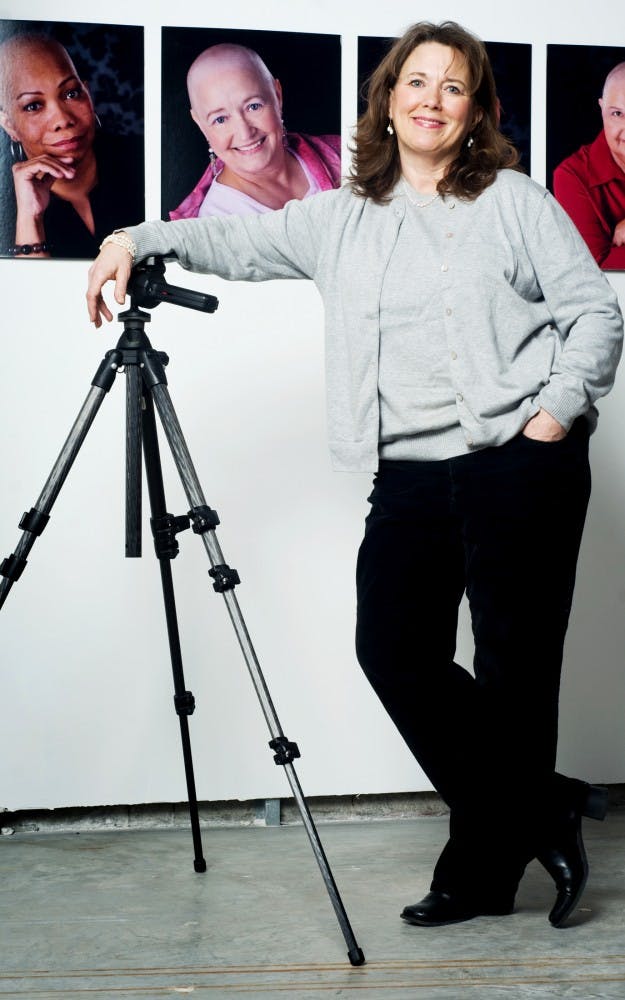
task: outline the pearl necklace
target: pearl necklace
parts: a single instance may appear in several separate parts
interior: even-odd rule
[[[402,182],[406,196],[410,203],[414,206],[420,209],[427,207],[435,201],[440,196],[438,191],[430,198],[424,201],[417,201],[412,198],[410,194],[410,188],[407,182],[402,177]]]

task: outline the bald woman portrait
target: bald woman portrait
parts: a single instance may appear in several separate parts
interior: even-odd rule
[[[193,190],[176,209],[169,213],[171,219],[193,218],[198,216],[261,213],[281,208],[290,200],[300,200],[318,192],[338,187],[340,180],[340,135],[311,136],[286,131],[282,118],[283,95],[281,86],[255,50],[236,44],[219,44],[207,48],[194,60],[186,76],[191,116],[207,140],[209,164]]]
[[[122,224],[129,216],[138,221],[144,216],[143,145],[138,137],[107,134],[101,128],[87,83],[82,80],[67,50],[54,37],[24,32],[0,42],[0,124],[7,137],[0,187],[2,199],[0,242],[2,255],[23,259],[56,257],[94,258],[106,233]]]

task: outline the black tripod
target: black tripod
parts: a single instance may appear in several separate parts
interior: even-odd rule
[[[169,357],[153,349],[143,329],[151,317],[139,307],[152,308],[164,301],[212,313],[218,306],[217,298],[168,285],[164,279],[165,267],[160,258],[151,258],[134,269],[128,286],[132,307],[118,315],[125,329],[115,349],[107,352],[93,379],[91,389],[35,506],[22,517],[19,527],[24,531],[14,552],[0,564],[0,608],[23,571],[31,548],[48,523],[50,512],[104,398],[122,368],[126,376],[126,556],[141,555],[141,459],[143,453],[150,501],[152,533],[160,568],[174,685],[174,703],[179,719],[195,857],[193,866],[198,873],[207,870],[202,849],[188,720],[195,707],[194,695],[185,688],[170,560],[178,554],[177,534],[191,527],[202,539],[212,567],[209,571],[216,593],[222,593],[271,736],[270,745],[276,763],[284,768],[348,948],[348,959],[354,967],[365,963],[364,953],[358,946],[292,763],[300,755],[297,745],[287,739],[282,730],[233,590],[240,581],[237,573],[225,561],[214,531],[219,523],[217,513],[207,505],[169,395],[164,368]],[[191,509],[188,513],[177,517],[167,513],[153,404],[155,404]]]

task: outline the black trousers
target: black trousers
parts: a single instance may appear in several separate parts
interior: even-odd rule
[[[450,808],[450,839],[437,863],[432,888],[490,898],[512,897],[528,860],[533,857],[556,810],[566,797],[567,779],[555,774],[559,688],[564,641],[573,594],[577,558],[590,491],[587,422],[581,417],[562,441],[543,444],[520,435],[504,445],[444,461],[422,462],[382,461],[369,499],[371,508],[357,562],[357,655],[363,670],[421,767]],[[469,601],[475,645],[474,676],[454,661],[458,607],[465,590]]]

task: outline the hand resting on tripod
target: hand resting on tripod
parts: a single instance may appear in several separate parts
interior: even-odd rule
[[[115,281],[114,295],[115,301],[122,306],[125,300],[127,287],[133,265],[133,256],[131,250],[117,242],[109,242],[102,245],[102,249],[90,268],[88,274],[88,289],[86,295],[90,320],[94,323],[97,329],[101,326],[103,317],[110,322],[113,316],[102,295],[102,289],[108,280]],[[124,234],[113,234],[120,237]]]

